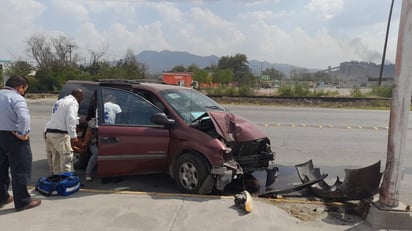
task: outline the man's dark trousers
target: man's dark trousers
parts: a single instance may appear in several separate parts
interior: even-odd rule
[[[25,141],[22,141],[17,138],[9,131],[0,131],[0,203],[5,202],[8,198],[8,190],[10,182],[9,173],[9,166],[12,179],[12,188],[15,206],[16,209],[22,208],[28,205],[31,201],[31,197],[27,190],[27,186],[30,182],[32,167],[32,154],[29,140]]]

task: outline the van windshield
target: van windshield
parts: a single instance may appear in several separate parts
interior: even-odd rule
[[[206,112],[211,111],[225,111],[225,109],[210,98],[203,94],[198,91],[191,89],[169,89],[161,92],[162,96],[167,102],[185,122],[190,123],[195,120]]]

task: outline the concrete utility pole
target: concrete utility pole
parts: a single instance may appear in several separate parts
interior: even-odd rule
[[[399,194],[403,156],[405,149],[405,145],[408,126],[408,120],[410,109],[412,85],[412,0],[403,0],[401,12],[397,46],[396,55],[395,74],[393,82],[392,102],[390,116],[387,151],[387,160],[379,200],[381,206],[389,208],[397,207],[399,204]]]

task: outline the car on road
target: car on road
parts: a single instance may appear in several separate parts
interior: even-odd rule
[[[63,97],[71,93],[72,89],[79,88],[83,89],[85,96],[79,107],[80,126],[90,119],[96,116],[98,123],[98,133],[97,137],[98,149],[97,176],[108,177],[158,173],[168,173],[175,181],[179,190],[184,193],[209,194],[215,190],[222,191],[226,185],[239,178],[244,174],[266,169],[275,158],[275,153],[271,150],[270,139],[248,120],[232,113],[207,96],[194,89],[190,88],[159,83],[142,82],[135,80],[107,80],[89,81],[69,80],[64,86],[58,97]],[[121,109],[109,123],[106,119],[107,115],[104,105],[107,98],[111,98]],[[90,154],[85,153],[77,156],[75,163],[75,168],[85,168]]]

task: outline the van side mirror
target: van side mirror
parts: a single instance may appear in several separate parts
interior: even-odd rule
[[[175,121],[176,120],[170,119],[165,115],[167,114],[162,113],[158,112],[160,113],[156,113],[151,117],[151,121],[157,124],[162,125],[170,126],[174,125]]]

